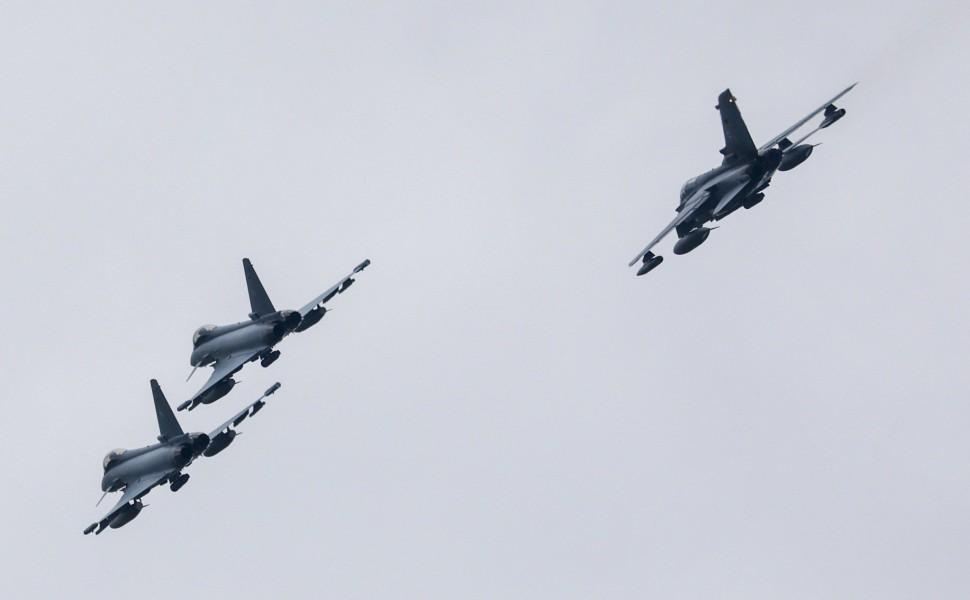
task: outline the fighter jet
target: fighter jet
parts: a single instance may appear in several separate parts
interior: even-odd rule
[[[267,389],[261,397],[230,419],[209,433],[184,433],[157,382],[153,379],[151,385],[160,434],[156,444],[133,450],[115,449],[106,455],[103,462],[104,474],[102,480],[102,489],[106,495],[111,492],[123,491],[122,497],[105,517],[84,530],[85,535],[94,532],[98,535],[107,528],[120,528],[135,518],[145,506],[141,499],[155,487],[168,483],[173,492],[178,491],[189,480],[189,475],[181,472],[200,456],[211,457],[222,451],[233,441],[237,434],[234,428],[263,408],[266,398],[280,388],[281,384],[277,382]]]
[[[749,209],[761,202],[775,172],[793,170],[813,153],[814,145],[804,143],[810,136],[836,122],[845,115],[847,110],[838,108],[833,104],[853,88],[854,83],[791,127],[760,147],[756,147],[741,116],[736,100],[729,88],[719,95],[716,107],[720,114],[725,141],[722,165],[687,181],[681,191],[677,217],[630,262],[629,267],[643,260],[637,275],[642,276],[660,265],[664,258],[652,252],[653,247],[675,228],[679,239],[672,250],[677,255],[686,254],[704,242],[715,227],[705,227],[710,221],[719,221],[741,207]],[[818,126],[793,143],[788,137],[820,113],[824,116]]]
[[[209,404],[228,394],[236,383],[232,376],[247,363],[259,359],[263,367],[269,367],[281,354],[273,347],[290,333],[304,331],[319,322],[327,312],[326,303],[336,295],[342,293],[354,283],[354,276],[369,266],[370,260],[363,261],[346,277],[297,311],[291,310],[276,311],[249,259],[244,257],[243,264],[251,306],[249,320],[225,326],[203,325],[193,335],[193,350],[189,359],[194,373],[197,368],[211,365],[215,368],[204,386],[190,399],[179,405],[177,410],[193,409],[200,404]]]

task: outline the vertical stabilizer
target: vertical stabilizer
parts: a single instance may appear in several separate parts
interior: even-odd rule
[[[731,93],[729,88],[719,95],[716,108],[720,114],[725,141],[725,146],[720,152],[724,157],[723,164],[727,164],[753,158],[758,154],[757,148],[754,144],[738,108],[736,99]]]
[[[276,311],[265,290],[251,262],[248,258],[244,258],[243,263],[251,306],[251,317],[258,317],[274,313]]]
[[[158,440],[163,441],[171,440],[184,433],[177,420],[156,379],[151,379],[151,384],[156,414],[158,421],[160,434]]]

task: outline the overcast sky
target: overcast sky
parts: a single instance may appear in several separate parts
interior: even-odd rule
[[[968,221],[970,217],[970,11],[964,1],[771,2],[556,3],[5,3],[0,10],[0,256],[4,430],[0,438],[0,576],[4,597],[169,597],[424,598],[962,598],[970,597],[970,312]],[[186,430],[209,431],[278,379],[284,386],[229,450],[191,465],[191,481],[178,493],[156,488],[137,521],[97,537],[81,535],[112,503],[98,506],[102,457],[110,448],[144,446],[158,435],[148,382],[156,377],[174,405],[191,396],[207,374],[187,382],[192,333],[200,324],[243,320],[249,310],[240,258],[251,257],[276,307],[298,308],[368,257],[374,262],[320,325],[281,344],[282,357],[269,369],[247,366],[230,396],[179,418]],[[714,103],[730,87],[759,145],[855,80],[861,84],[843,100],[848,117],[816,137],[824,143],[799,169],[777,175],[762,205],[727,218],[702,247],[683,258],[672,255],[646,278],[625,265],[673,216],[682,182],[718,164],[723,140]]]

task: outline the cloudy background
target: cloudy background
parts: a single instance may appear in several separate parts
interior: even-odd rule
[[[970,13],[965,2],[813,2],[553,3],[114,4],[5,3],[0,11],[0,282],[2,389],[0,579],[5,597],[229,596],[245,598],[966,598],[970,593],[969,284],[970,155]],[[192,465],[190,483],[178,493],[155,489],[137,521],[97,537],[80,535],[111,503],[95,508],[105,451],[148,444],[158,434],[147,380],[157,377],[174,404],[192,395],[206,375],[185,383],[194,328],[246,318],[248,306],[240,258],[251,257],[277,307],[297,308],[368,257],[374,263],[317,328],[282,343],[282,359],[266,371],[250,364],[232,395],[181,418],[185,429],[208,431],[278,379],[284,387],[227,453]],[[674,257],[643,279],[625,265],[671,218],[683,181],[718,164],[722,142],[715,96],[730,85],[757,143],[765,141],[855,80],[861,84],[843,100],[849,116],[817,137],[824,143],[804,166],[776,177],[763,204],[730,217],[694,254]]]

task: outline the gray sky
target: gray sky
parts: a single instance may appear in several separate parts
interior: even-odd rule
[[[743,3],[516,3],[174,4],[5,4],[0,11],[0,150],[3,406],[0,580],[8,597],[164,597],[183,588],[198,596],[338,598],[966,598],[970,593],[970,471],[968,217],[970,11],[964,2],[773,2]],[[157,433],[147,380],[157,377],[174,404],[192,395],[203,377],[186,382],[191,334],[199,324],[244,319],[248,306],[240,259],[251,257],[277,307],[299,307],[367,257],[374,263],[319,327],[281,344],[282,358],[270,370],[248,367],[232,395],[181,418],[185,429],[209,431],[278,378],[284,387],[227,453],[192,465],[190,483],[177,494],[155,489],[139,520],[95,539],[80,532],[106,510],[95,506],[105,451],[148,444]],[[696,253],[674,258],[644,279],[626,262],[671,219],[682,182],[720,162],[716,95],[730,85],[756,141],[762,143],[854,80],[846,119],[817,137],[824,143],[803,167],[777,176],[763,204],[728,219]]]

